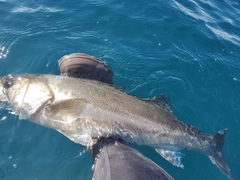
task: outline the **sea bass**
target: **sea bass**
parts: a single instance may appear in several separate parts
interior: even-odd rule
[[[208,156],[212,162],[225,174],[231,179],[232,177],[229,169],[224,160],[222,149],[224,143],[224,139],[227,129],[220,131],[214,135],[209,135],[204,133],[200,130],[178,120],[171,112],[152,102],[148,102],[145,100],[141,100],[117,89],[112,86],[95,81],[54,75],[44,75],[25,74],[21,75],[11,75],[5,76],[0,79],[0,100],[8,102],[12,107],[13,112],[19,116],[19,119],[28,119],[33,122],[46,127],[54,129],[65,135],[74,142],[87,146],[92,146],[95,138],[106,137],[120,138],[127,142],[150,146],[154,148],[163,157],[174,165],[183,168],[181,161],[182,153],[178,152],[182,149],[192,150],[200,152]]]

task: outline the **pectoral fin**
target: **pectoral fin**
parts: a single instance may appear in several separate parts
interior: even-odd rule
[[[78,98],[80,99],[72,99],[64,100],[57,102],[51,104],[46,107],[46,113],[54,119],[59,119],[59,117],[67,121],[68,120],[74,120],[79,118],[81,114],[82,110],[83,111],[87,104],[87,101],[84,99]]]
[[[67,137],[74,142],[82,145],[85,146],[89,147],[93,145],[94,143],[92,137],[89,135],[74,134],[68,133],[67,132],[58,130],[58,131]]]
[[[52,121],[56,123],[60,122],[59,126],[56,125],[56,130],[58,131],[67,137],[71,140],[75,142],[88,147],[93,145],[93,141],[91,135],[90,135],[83,129],[81,129],[81,125],[80,123],[78,128],[77,122],[81,122],[82,120],[82,112],[86,107],[88,103],[85,99],[78,98],[80,99],[72,99],[64,100],[57,102],[51,104],[46,107],[45,112],[49,117],[51,117]],[[73,131],[69,130],[71,129],[61,128],[64,123],[68,125],[67,127],[72,128],[73,128]]]
[[[179,152],[173,151],[162,149],[155,149],[161,156],[167,160],[172,164],[175,166],[179,167],[184,168],[184,166],[181,161],[181,159],[184,155],[183,153]]]

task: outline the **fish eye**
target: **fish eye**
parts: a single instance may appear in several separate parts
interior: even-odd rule
[[[6,79],[3,83],[3,87],[6,89],[8,89],[13,86],[14,82],[12,78],[10,78]]]

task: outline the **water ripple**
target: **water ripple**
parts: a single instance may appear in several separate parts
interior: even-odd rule
[[[205,22],[214,22],[215,20],[215,19],[201,8],[196,2],[192,1],[190,1],[194,4],[190,5],[191,4],[187,5],[189,6],[183,5],[180,3],[176,1],[174,1],[176,8],[180,10],[185,14],[190,16],[197,20],[201,20]]]
[[[228,32],[224,31],[219,28],[215,28],[216,26],[214,27],[210,25],[207,24],[206,26],[219,38],[221,38],[227,41],[229,41],[233,43],[233,44],[240,45],[240,37],[236,36],[238,35],[230,34],[230,32]]]
[[[62,9],[54,8],[55,7],[50,7],[40,6],[36,8],[33,8],[22,5],[19,6],[12,9],[12,13],[34,13],[40,11],[48,13],[52,13],[64,11]]]
[[[5,176],[5,174],[1,169],[0,167],[0,178],[4,178]]]
[[[186,3],[179,2],[175,0],[174,1],[174,6],[185,14],[193,18],[196,22],[203,21],[205,26],[218,38],[228,41],[236,45],[240,45],[240,36],[239,32],[240,28],[239,26],[240,22],[239,22],[238,18],[234,18],[238,15],[240,16],[240,10],[235,7],[240,5],[233,5],[234,2],[223,1],[223,2],[217,4],[213,2],[197,1],[191,0],[190,2]],[[207,35],[205,31],[205,29],[202,29],[203,33]],[[225,8],[227,6],[230,8]]]

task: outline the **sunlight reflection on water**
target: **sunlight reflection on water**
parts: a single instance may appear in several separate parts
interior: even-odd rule
[[[0,59],[3,58],[5,58],[7,55],[9,51],[3,46],[0,46]]]

